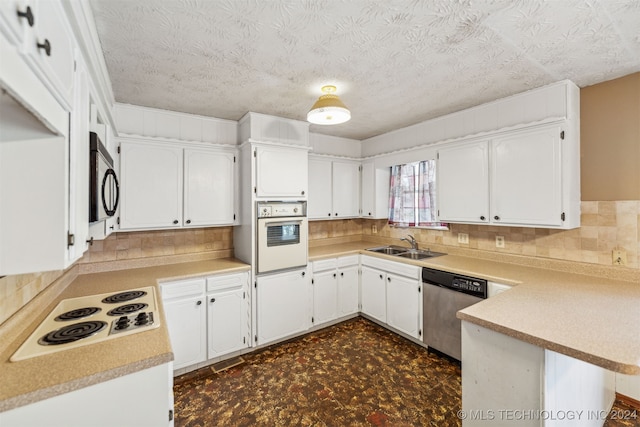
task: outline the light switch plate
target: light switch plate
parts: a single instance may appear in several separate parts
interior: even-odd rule
[[[505,247],[505,243],[504,236],[496,236],[496,247],[499,248],[503,248]]]
[[[458,233],[458,243],[463,244],[469,244],[469,235],[466,233]]]

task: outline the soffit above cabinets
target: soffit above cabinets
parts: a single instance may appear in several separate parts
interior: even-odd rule
[[[340,97],[352,112],[352,120],[337,126],[310,125],[312,132],[357,139],[363,139],[567,78],[582,87],[640,71],[640,2],[636,0],[499,0],[478,2],[441,0],[333,0],[317,1],[269,0],[90,0],[116,101],[238,121],[248,110],[302,121],[325,83],[337,84]]]

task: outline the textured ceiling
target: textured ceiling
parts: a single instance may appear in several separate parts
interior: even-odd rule
[[[249,111],[302,120],[319,95],[322,84],[337,84],[339,96],[352,112],[352,121],[336,126],[311,125],[312,132],[362,139],[563,79],[570,79],[581,87],[640,71],[640,0],[229,0],[90,0],[116,100],[120,102],[236,120]]]

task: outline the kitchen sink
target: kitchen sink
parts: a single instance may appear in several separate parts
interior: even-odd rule
[[[379,253],[411,259],[416,260],[420,260],[433,257],[439,256],[446,255],[445,253],[433,252],[429,250],[417,250],[404,247],[400,246],[389,245],[385,246],[365,249],[368,251]]]
[[[433,257],[445,255],[444,253],[441,253],[429,251],[414,251],[413,250],[403,253],[397,254],[398,257],[401,257],[416,260],[420,260]]]
[[[366,250],[370,251],[390,255],[396,255],[404,253],[408,251],[408,249],[404,247],[394,246],[383,246],[385,247],[370,248]]]

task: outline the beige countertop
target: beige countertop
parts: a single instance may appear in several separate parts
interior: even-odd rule
[[[171,361],[173,356],[164,319],[164,313],[160,301],[159,282],[202,276],[224,272],[247,271],[251,266],[234,259],[217,259],[210,260],[80,275],[74,279],[57,295],[40,295],[23,309],[31,312],[31,316],[21,315],[28,320],[28,325],[18,322],[8,322],[2,325],[0,340],[3,344],[0,350],[0,412],[134,372]],[[56,305],[62,299],[133,289],[156,285],[156,294],[160,307],[162,323],[159,328],[89,345],[10,363],[9,358]]]
[[[413,261],[370,252],[363,252],[367,248],[380,246],[380,243],[363,241],[339,245],[321,246],[309,249],[310,261],[353,253],[365,253],[369,255],[474,276],[496,282],[516,286],[512,289],[460,311],[457,316],[463,320],[480,325],[526,342],[620,373],[640,375],[640,282],[617,280],[589,274],[590,265],[572,262],[566,271],[562,271],[458,255],[448,255],[420,261]]]

